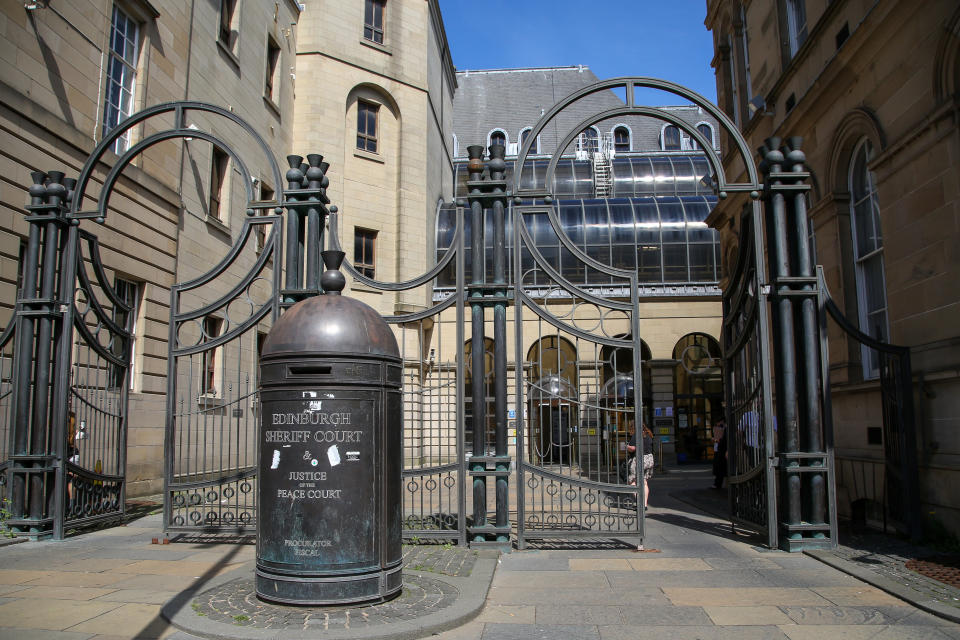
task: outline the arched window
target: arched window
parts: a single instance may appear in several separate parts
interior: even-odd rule
[[[848,180],[852,240],[860,329],[874,338],[884,341],[888,340],[888,325],[882,237],[876,184],[874,176],[867,166],[873,155],[872,144],[864,138],[856,147],[852,155]],[[879,374],[879,361],[877,352],[864,346],[862,350],[863,374],[865,378],[876,378]]]
[[[459,156],[459,145],[457,136],[453,133],[452,140],[452,154],[455,158]]]
[[[707,140],[710,144],[711,148],[714,147],[713,130],[709,124],[705,123],[697,124],[697,129]]]
[[[675,439],[678,463],[712,459],[712,427],[723,415],[723,390],[721,368],[721,349],[719,343],[711,336],[701,333],[692,333],[684,336],[676,343],[672,355],[677,364],[674,371],[674,401],[676,414]]]
[[[681,149],[681,140],[679,128],[673,125],[668,125],[662,130],[661,143],[663,150],[678,151]]]
[[[521,130],[520,135],[520,146],[521,150],[532,132],[532,128],[528,127]],[[539,154],[539,137],[532,142],[530,149],[529,154]]]
[[[507,142],[507,135],[503,130],[497,129],[490,132],[488,139],[488,147],[494,145],[501,145],[506,146]]]
[[[568,465],[578,458],[578,440],[574,429],[578,421],[578,372],[576,347],[567,339],[558,335],[547,335],[533,344],[527,352],[527,361],[530,365],[529,387],[527,393],[530,409],[527,434],[528,454],[537,464],[556,463]]]
[[[630,151],[630,131],[624,126],[619,126],[614,129],[613,135],[614,141],[614,148],[616,152],[626,152]]]
[[[585,128],[581,134],[583,137],[583,150],[591,153],[599,151],[599,134],[597,129],[593,126]]]

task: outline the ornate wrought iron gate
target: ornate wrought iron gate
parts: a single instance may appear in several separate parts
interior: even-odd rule
[[[2,497],[10,515],[6,525],[22,536],[62,538],[69,529],[122,517],[124,512],[127,411],[132,321],[130,306],[105,273],[96,236],[78,228],[79,221],[89,215],[79,211],[93,160],[86,164],[78,180],[64,178],[63,172],[33,172],[29,209],[30,230],[22,268],[23,275],[13,319],[0,337],[0,402],[3,406]]]
[[[827,339],[827,318],[832,319],[847,336],[877,355],[880,382],[879,391],[882,404],[882,426],[883,460],[836,456],[837,480],[830,488],[834,492],[836,484],[847,488],[851,505],[863,505],[863,512],[850,514],[852,520],[867,519],[867,503],[877,503],[884,528],[888,525],[910,536],[915,543],[923,535],[919,500],[915,499],[917,488],[916,434],[910,349],[874,339],[861,331],[848,320],[831,296],[826,284],[822,267],[817,266],[821,335],[821,357],[825,365],[823,371],[825,407],[825,420],[832,422],[832,402],[828,387],[829,382]]]
[[[724,362],[728,424],[728,482],[731,518],[734,524],[765,533],[770,547],[776,547],[778,543],[776,488],[773,462],[775,446],[772,425],[773,410],[770,390],[771,378],[768,297],[763,265],[757,258],[764,251],[757,228],[761,225],[759,205],[755,203],[742,215],[738,260],[724,295]]]
[[[169,339],[165,477],[165,513],[168,530],[209,530],[256,531],[256,487],[258,426],[258,356],[262,341],[279,312],[280,270],[269,266],[281,264],[281,215],[247,217],[232,250],[214,269],[201,277],[174,286],[171,292],[171,315]],[[225,274],[240,275],[235,285],[217,298],[214,286]]]

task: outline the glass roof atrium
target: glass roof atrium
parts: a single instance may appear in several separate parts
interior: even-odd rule
[[[597,199],[561,199],[552,204],[566,234],[576,247],[602,264],[622,269],[637,270],[640,284],[700,284],[715,285],[719,277],[720,251],[718,233],[703,222],[717,201],[715,197],[684,195]],[[534,244],[547,261],[572,283],[585,287],[626,286],[625,281],[587,266],[561,243],[546,214],[547,204],[524,210],[524,219]],[[458,208],[452,203],[439,207],[437,221],[437,260],[442,258],[453,239]],[[533,257],[527,249],[521,253],[525,284],[548,286],[552,284],[545,271],[533,270]],[[470,281],[472,259],[470,250],[471,232],[469,209],[459,208],[465,225],[465,246],[466,282]],[[492,279],[492,249],[493,231],[492,216],[485,216],[485,266],[488,277]],[[437,287],[455,287],[455,274],[451,264],[438,278]],[[509,215],[506,232],[508,250],[513,248],[513,229]]]
[[[552,206],[568,239],[582,252],[606,266],[638,272],[640,285],[647,291],[662,290],[665,295],[675,294],[685,287],[684,295],[718,295],[720,253],[718,233],[704,223],[717,201],[712,191],[700,180],[711,173],[703,154],[620,155],[613,159],[613,198],[595,198],[591,162],[563,157],[557,167],[553,192],[556,199],[550,206],[539,200],[510,205],[515,213],[521,210],[532,240],[546,261],[572,283],[587,288],[628,287],[628,281],[587,266],[562,244],[546,213]],[[444,202],[437,211],[437,260],[441,259],[452,241],[458,215],[464,216],[466,283],[471,282],[471,228],[469,210]],[[520,257],[525,286],[554,287],[545,271],[535,268],[532,253],[525,247]],[[548,159],[526,160],[523,188],[543,188]],[[493,221],[490,215],[485,217],[485,265],[488,281],[492,279]],[[466,163],[457,162],[455,176],[457,198],[466,197]],[[453,263],[436,280],[437,289],[456,287]],[[512,216],[507,216],[507,250],[512,250],[514,243]],[[514,162],[507,161],[507,182],[511,185]]]
[[[713,196],[713,190],[700,181],[712,173],[704,156],[700,153],[651,155],[619,156],[612,159],[612,197],[660,195],[690,195]],[[562,157],[557,166],[552,193],[558,198],[569,197],[590,198],[595,197],[591,162],[587,160],[578,161],[570,157]],[[549,158],[525,160],[521,189],[543,189]],[[466,182],[467,178],[466,163],[458,161],[455,167],[455,193],[458,198],[467,196]],[[512,185],[515,162],[508,159],[506,174],[508,185]]]

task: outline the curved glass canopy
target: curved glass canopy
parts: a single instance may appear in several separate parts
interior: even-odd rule
[[[665,155],[619,156],[611,160],[612,172],[612,196],[619,197],[654,195],[690,195],[713,196],[712,189],[700,181],[712,173],[705,157],[701,154],[663,154]],[[595,197],[592,162],[587,160],[579,161],[565,156],[559,161],[551,191],[557,198],[568,197],[591,198]],[[543,189],[549,158],[525,160],[521,186],[524,189]],[[466,162],[456,162],[455,167],[455,193],[458,198],[468,196]],[[512,184],[515,161],[507,160],[506,179],[508,184]]]
[[[549,206],[554,208],[564,231],[577,248],[602,264],[638,272],[640,284],[715,284],[719,278],[720,250],[718,233],[706,225],[705,220],[716,202],[715,196],[654,196],[600,199],[563,199],[537,209],[525,209],[523,215],[534,244],[547,262],[572,283],[586,287],[615,285],[624,286],[624,281],[587,266],[561,243],[546,213]],[[457,215],[464,216],[466,281],[471,281],[471,216],[451,203],[442,205],[437,214],[437,260],[441,259],[452,240]],[[551,286],[546,273],[534,268],[533,256],[525,248],[521,255],[521,267],[525,284]],[[485,268],[492,279],[492,255],[493,229],[492,216],[485,216]],[[438,277],[437,287],[455,287],[455,275],[452,265]],[[507,247],[513,247],[512,216],[507,216]]]

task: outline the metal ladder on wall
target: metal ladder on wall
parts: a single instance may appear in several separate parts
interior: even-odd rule
[[[612,159],[606,154],[602,152],[594,152],[592,163],[593,167],[594,195],[597,198],[607,198],[612,196]]]

